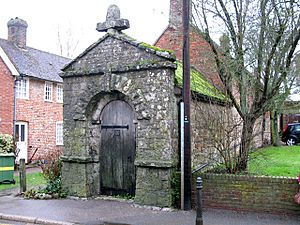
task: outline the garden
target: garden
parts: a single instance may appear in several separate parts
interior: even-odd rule
[[[300,145],[296,146],[280,146],[276,147],[272,146],[256,150],[250,154],[249,158],[249,162],[247,172],[252,175],[276,176],[297,177],[300,172]]]
[[[61,152],[49,152],[44,155],[44,163],[39,163],[34,166],[40,167],[42,172],[35,172],[27,173],[26,177],[26,181],[27,191],[23,194],[25,198],[61,198],[66,197],[67,193],[63,192],[61,186],[61,173],[62,163],[59,157]],[[5,176],[5,179],[0,179],[0,191],[11,189],[19,189],[20,185],[20,178],[18,172],[18,165],[14,165],[14,159],[13,155],[16,148],[12,136],[8,135],[0,135],[0,178]]]

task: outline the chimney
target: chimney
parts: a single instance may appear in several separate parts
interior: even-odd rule
[[[17,17],[14,19],[10,19],[7,24],[8,28],[8,41],[15,43],[18,47],[22,48],[26,48],[26,37],[27,29],[28,25],[27,22]]]
[[[179,28],[183,26],[182,22],[183,10],[183,1],[181,0],[170,0],[170,4],[169,21],[169,25],[174,28]],[[190,0],[190,21],[192,17],[192,0]]]
[[[182,0],[170,0],[170,8],[169,21],[169,25],[175,28],[182,26]]]

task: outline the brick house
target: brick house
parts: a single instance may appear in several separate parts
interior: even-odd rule
[[[206,41],[201,32],[196,26],[191,23],[189,36],[190,38],[190,60],[191,66],[204,76],[206,80],[210,82],[213,86],[222,91],[223,89],[223,85],[221,80],[218,74],[213,52],[208,42]],[[158,38],[154,44],[156,46],[163,49],[168,49],[173,51],[177,59],[182,61],[182,32],[183,28],[182,19],[182,1],[178,0],[170,0],[170,6],[169,23],[166,28]],[[261,116],[261,117],[257,119],[254,130],[254,139],[253,143],[255,147],[260,147],[270,142],[270,122],[269,113],[267,113],[265,117]],[[239,117],[235,109],[232,108],[235,115]],[[195,130],[195,133],[198,133],[202,131]],[[205,135],[205,130],[203,134],[199,135]]]
[[[221,88],[223,86],[221,81],[217,72],[217,68],[214,60],[214,56],[209,44],[204,38],[198,28],[191,24],[190,27],[190,62],[192,66],[205,76],[206,79],[217,88]],[[169,24],[154,44],[156,46],[163,49],[168,49],[173,50],[178,60],[182,60],[182,32],[183,28],[182,21],[182,1],[178,0],[170,0],[170,5]]]
[[[63,89],[62,80],[58,74],[61,67],[69,61],[69,59],[26,46],[26,34],[28,25],[24,20],[17,18],[11,20],[7,23],[8,29],[8,40],[0,39],[0,98],[1,102],[0,107],[0,133],[14,135],[15,133],[17,145],[20,151],[17,158],[25,158],[28,163],[34,155],[34,159],[41,158],[43,154],[47,152],[60,150],[63,144],[62,133],[62,126],[63,117],[62,113],[63,101]]]

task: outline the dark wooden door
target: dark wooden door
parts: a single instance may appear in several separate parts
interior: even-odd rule
[[[123,101],[119,100],[115,100],[107,104],[104,108],[101,114],[101,146],[100,163],[101,185],[100,183],[101,194],[115,195],[118,194],[128,194],[135,195],[135,169],[134,165],[135,153],[135,127],[133,121],[134,117],[134,113],[130,105]]]

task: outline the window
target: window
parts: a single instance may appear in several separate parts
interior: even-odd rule
[[[25,78],[24,78],[21,80],[16,81],[16,97],[19,98],[24,99],[28,99],[29,97],[29,80]]]
[[[62,103],[63,101],[63,85],[61,84],[57,84],[57,90],[56,94],[57,102]]]
[[[61,122],[57,122],[56,125],[56,145],[63,145],[63,122],[59,121]]]
[[[46,101],[52,101],[52,88],[53,84],[49,82],[45,82],[45,90],[44,88],[45,92],[44,90],[45,94],[44,99]]]
[[[300,130],[300,125],[296,125],[295,127],[295,131],[299,132]]]

